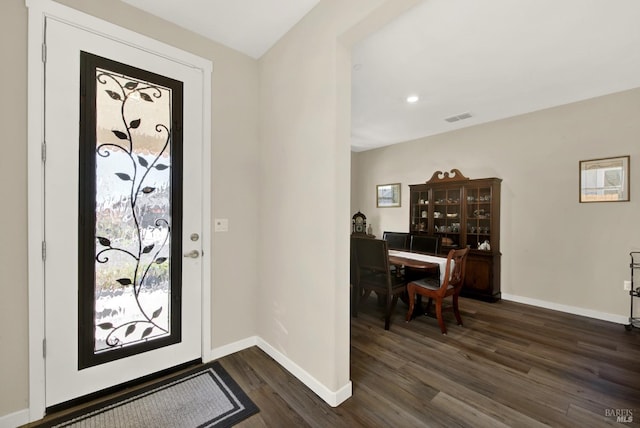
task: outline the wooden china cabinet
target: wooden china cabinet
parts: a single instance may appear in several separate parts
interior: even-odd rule
[[[501,298],[500,283],[500,194],[501,178],[468,179],[458,169],[453,169],[449,172],[436,171],[428,182],[421,184],[410,185],[410,233],[417,235],[425,234],[442,236],[441,254],[447,254],[450,249],[470,246],[465,275],[465,281],[461,295],[489,301],[497,301]]]

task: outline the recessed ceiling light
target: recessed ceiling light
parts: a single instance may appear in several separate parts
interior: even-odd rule
[[[419,96],[417,95],[410,95],[406,98],[406,102],[409,103],[415,103],[419,100]]]

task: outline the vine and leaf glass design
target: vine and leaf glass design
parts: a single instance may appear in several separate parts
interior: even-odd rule
[[[170,337],[172,333],[172,305],[177,302],[172,297],[172,270],[175,264],[172,255],[172,205],[172,150],[173,139],[172,122],[172,89],[135,76],[96,66],[94,70],[95,88],[95,131],[93,204],[95,221],[92,232],[93,246],[93,354],[100,354]]]

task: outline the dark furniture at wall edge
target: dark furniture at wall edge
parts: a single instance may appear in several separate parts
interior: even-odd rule
[[[441,254],[446,255],[452,249],[464,248],[469,246],[470,250],[467,257],[465,279],[461,295],[494,302],[501,298],[500,281],[500,194],[502,178],[468,179],[458,169],[453,169],[449,172],[436,171],[429,180],[421,184],[410,185],[409,206],[409,230],[412,235],[436,235],[441,237]],[[490,249],[482,249],[487,241]]]

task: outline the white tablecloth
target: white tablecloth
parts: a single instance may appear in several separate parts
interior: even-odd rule
[[[389,255],[411,259],[421,261],[431,262],[439,264],[440,281],[441,285],[443,283],[446,268],[447,258],[411,252],[402,251],[396,250],[389,250]],[[453,259],[451,269],[453,270],[454,264],[455,266]]]

